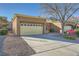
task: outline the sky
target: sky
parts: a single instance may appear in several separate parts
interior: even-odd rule
[[[0,3],[0,16],[4,16],[7,17],[7,20],[11,21],[15,13],[16,14],[17,13],[18,14],[22,14],[32,16],[40,16],[41,15],[40,10],[40,4],[38,3]],[[75,13],[74,16],[79,16],[79,11]]]
[[[19,13],[17,14],[22,14],[32,16],[40,16],[40,11],[39,13],[40,8],[40,4],[36,4],[30,3],[32,4],[28,3],[23,4],[25,3],[13,3],[15,4],[9,3],[3,3],[1,4],[0,2],[0,16],[4,16],[7,17],[7,20],[11,21],[13,16],[15,15],[13,14]]]

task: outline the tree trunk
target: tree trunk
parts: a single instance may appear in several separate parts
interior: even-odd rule
[[[62,36],[64,36],[64,23],[61,24],[62,28]]]

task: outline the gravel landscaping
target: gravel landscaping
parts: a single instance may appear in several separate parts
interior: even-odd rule
[[[35,52],[24,40],[19,37],[7,37],[4,42],[4,47],[3,45],[4,51],[5,52],[9,55],[22,55],[20,56],[31,55],[35,53]]]
[[[25,42],[22,38],[15,36],[0,36],[0,43],[1,41],[0,46],[0,55],[4,56],[2,55],[7,56],[26,56],[30,55],[35,54],[35,51],[26,43],[28,42]]]

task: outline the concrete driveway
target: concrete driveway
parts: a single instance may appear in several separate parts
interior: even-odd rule
[[[57,34],[44,34],[46,35],[41,35],[29,36],[31,37],[27,36],[29,37],[23,36],[22,37],[32,48],[32,49],[37,53],[31,56],[78,56],[79,54],[79,43],[77,42],[79,42],[78,38],[77,40],[69,40],[71,41],[66,40]]]

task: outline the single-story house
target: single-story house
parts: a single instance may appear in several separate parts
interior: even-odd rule
[[[30,16],[19,14],[15,14],[14,18],[13,16],[12,25],[12,31],[17,35],[30,35],[43,34],[47,33],[46,24],[46,19],[40,17]]]

